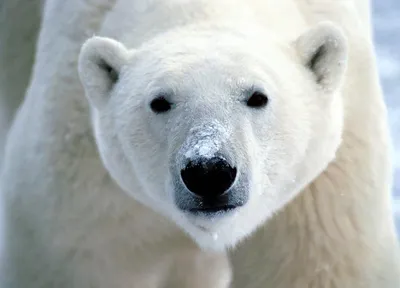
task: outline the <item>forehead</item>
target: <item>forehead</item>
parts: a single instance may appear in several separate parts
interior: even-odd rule
[[[189,89],[204,88],[215,89],[219,88],[235,90],[246,89],[263,84],[267,82],[272,83],[276,82],[275,76],[278,72],[266,58],[233,49],[215,49],[210,51],[202,51],[194,50],[165,53],[160,54],[155,51],[145,51],[138,54],[136,59],[129,65],[128,72],[130,79],[140,79],[140,85],[144,85],[146,89],[152,89],[160,87],[175,89]]]
[[[138,48],[124,69],[123,81],[126,83],[125,87],[131,87],[138,93],[147,95],[151,97],[164,92],[178,96],[183,95],[188,97],[208,94],[227,93],[233,96],[239,94],[244,90],[250,90],[255,87],[275,91],[284,84],[288,74],[295,81],[297,72],[293,65],[292,49],[284,43],[268,39],[254,39],[242,37],[244,35],[215,34],[211,35],[199,33],[181,34],[177,37],[169,35],[160,36]]]

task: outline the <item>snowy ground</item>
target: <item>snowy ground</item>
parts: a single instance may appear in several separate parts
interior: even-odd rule
[[[400,0],[373,0],[373,20],[376,46],[378,57],[378,61],[385,97],[389,110],[389,114],[394,145],[394,189],[393,193],[394,199],[394,208],[398,231],[400,234]]]

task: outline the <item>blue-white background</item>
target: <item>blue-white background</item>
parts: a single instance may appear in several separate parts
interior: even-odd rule
[[[394,145],[394,183],[393,200],[394,212],[396,219],[398,232],[400,233],[400,0],[373,0],[373,15],[374,37],[378,59],[379,70],[385,95],[385,99],[389,110],[390,123]]]

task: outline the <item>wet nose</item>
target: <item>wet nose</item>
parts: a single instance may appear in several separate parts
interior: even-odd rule
[[[181,172],[181,178],[187,189],[193,193],[203,198],[213,198],[221,195],[228,191],[235,181],[237,174],[237,169],[229,164],[225,159],[218,157],[207,159],[203,158],[190,161]]]

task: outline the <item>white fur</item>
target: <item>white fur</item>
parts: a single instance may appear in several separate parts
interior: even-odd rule
[[[130,0],[48,0],[45,7],[32,81],[8,140],[0,186],[5,201],[6,233],[0,280],[3,288],[32,287],[221,287],[277,288],[296,287],[396,287],[400,284],[399,257],[390,208],[390,170],[386,113],[379,85],[365,11],[359,14],[353,1],[293,0],[240,1],[236,0],[156,0],[139,2]],[[249,176],[249,202],[234,213],[209,219],[189,217],[176,208],[173,200],[172,171],[187,156],[202,154],[208,157],[222,147],[228,147],[241,172]],[[265,110],[253,110],[243,103],[246,91],[252,88],[261,89],[271,98]],[[160,93],[168,94],[175,106],[168,114],[154,115],[148,106],[152,98]],[[322,46],[322,53],[309,69],[308,64]]]

